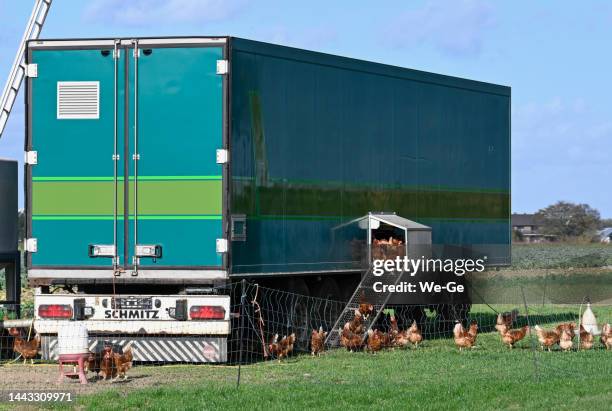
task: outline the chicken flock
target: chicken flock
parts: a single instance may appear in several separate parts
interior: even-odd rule
[[[374,312],[374,306],[363,302],[354,312],[354,317],[339,329],[340,345],[351,352],[362,350],[372,353],[388,348],[417,347],[423,340],[423,335],[415,320],[407,329],[400,330],[395,316],[391,315],[388,333],[375,328],[366,331],[364,321]],[[563,351],[570,351],[574,348],[585,350],[593,349],[596,344],[596,337],[580,324],[578,328],[574,322],[562,323],[551,329],[544,329],[538,325],[534,327],[541,349],[551,351],[554,346],[558,346]],[[127,379],[127,371],[133,366],[133,355],[130,343],[125,347],[122,353],[115,351],[113,345],[105,342],[102,351],[95,353],[90,352],[86,362],[86,371],[94,372],[100,379],[114,381],[120,378]],[[511,349],[531,331],[528,325],[518,328],[511,328],[516,318],[515,313],[498,314],[495,328],[498,332],[502,343]],[[32,364],[40,349],[40,337],[37,333],[32,339],[23,338],[17,328],[8,328],[9,333],[13,338],[13,349],[24,361],[24,365],[28,359]],[[466,329],[458,320],[453,329],[453,340],[459,351],[474,348],[477,340],[479,327],[477,321],[472,321]],[[293,353],[297,335],[293,333],[279,338],[279,334],[275,334],[267,346],[268,354],[280,362]],[[325,340],[328,333],[320,327],[312,330],[310,344],[311,356],[319,356],[325,351]],[[606,350],[612,350],[612,326],[607,322],[602,328],[599,341]]]
[[[91,371],[104,380],[111,379],[111,382],[117,380],[121,377],[125,380],[127,379],[127,371],[133,366],[133,355],[130,343],[124,348],[122,353],[116,352],[114,348],[111,344],[105,343],[102,351],[95,353],[90,352],[85,364],[85,371]],[[39,353],[41,342],[40,336],[37,333],[32,339],[23,338],[17,328],[9,328],[8,331],[13,338],[13,351],[20,355],[16,358],[23,358],[25,365],[28,359],[32,365],[33,360]]]
[[[373,307],[369,304],[361,304],[359,309],[355,310],[354,318],[349,322],[345,323],[344,327],[339,330],[340,334],[340,344],[348,350],[353,351],[362,348],[371,353],[375,353],[385,348],[406,347],[410,345],[417,346],[424,339],[415,321],[408,329],[402,330],[399,329],[396,318],[392,315],[390,318],[390,327],[388,332],[384,332],[378,329],[371,329],[367,331],[367,340],[364,332],[363,319],[367,319],[373,312]]]
[[[592,349],[595,345],[595,336],[590,332],[586,330],[581,323],[579,329],[574,322],[560,324],[551,330],[544,329],[537,325],[534,327],[540,344],[541,349],[551,351],[553,346],[558,345],[561,350],[566,351],[571,351],[574,347],[578,349],[585,350]],[[612,350],[612,328],[610,323],[604,324],[599,340],[600,339],[601,345],[608,350]],[[575,336],[579,336],[578,337],[575,345],[574,341]]]
[[[296,338],[295,332],[287,336],[283,336],[279,342],[279,335],[275,334],[271,342],[268,346],[268,351],[271,356],[278,358],[279,363],[283,358],[287,358],[293,351]]]
[[[373,311],[373,307],[368,304],[361,304],[359,308],[355,310],[352,320],[345,323],[343,327],[339,329],[340,345],[351,352],[362,350],[373,353],[380,351],[385,348],[407,347],[411,346],[416,348],[423,340],[423,335],[415,320],[409,328],[403,330],[399,329],[395,316],[391,315],[389,331],[385,332],[378,329],[371,329],[366,332],[363,322]],[[557,345],[564,351],[569,351],[574,347],[586,350],[595,347],[595,336],[580,325],[579,333],[575,323],[563,323],[551,330],[545,330],[537,325],[534,328],[542,348],[550,351],[552,346]],[[498,314],[495,328],[499,334],[501,343],[511,349],[529,334],[531,328],[527,325],[517,328],[512,327],[516,319],[516,312]],[[477,321],[471,321],[467,329],[462,323],[457,321],[453,329],[453,340],[459,351],[475,348],[479,330]],[[321,326],[318,330],[312,330],[311,337],[311,356],[320,356],[325,348],[324,344],[327,334]],[[604,323],[599,341],[607,350],[612,350],[612,326]],[[578,341],[576,345],[573,340],[578,334]]]
[[[118,380],[121,376],[125,381],[127,378],[127,371],[133,366],[133,353],[130,343],[123,349],[123,353],[115,352],[113,344],[105,343],[102,351],[95,353],[90,352],[86,363],[85,370],[95,372],[97,377],[106,380],[110,378],[111,382]]]

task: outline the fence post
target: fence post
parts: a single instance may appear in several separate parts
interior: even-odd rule
[[[244,320],[245,312],[246,290],[246,281],[244,278],[241,282],[241,287],[240,310],[240,323],[239,327],[240,327],[238,335],[239,335],[239,359],[237,380],[237,384],[236,388],[239,388],[240,384],[241,374],[242,356],[243,352],[243,340]]]
[[[545,276],[544,281],[544,288],[542,298],[542,307],[544,307],[545,303],[546,294],[547,288],[548,276],[548,272]]]
[[[529,318],[529,313],[528,306],[523,287],[521,285],[521,292],[523,300],[527,322],[529,329],[529,335],[531,344],[531,348],[533,353],[534,371],[534,375],[537,382],[541,381],[540,380],[539,369],[537,355],[537,345],[534,340],[532,332],[532,326],[531,322]]]

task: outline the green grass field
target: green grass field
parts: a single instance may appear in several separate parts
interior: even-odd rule
[[[282,363],[268,362],[243,367],[240,389],[235,387],[236,367],[162,367],[158,372],[168,372],[170,376],[183,373],[193,376],[187,382],[169,385],[124,393],[114,390],[78,399],[78,404],[88,409],[104,410],[149,408],[154,409],[377,409],[383,408],[416,409],[604,409],[612,400],[610,377],[612,353],[600,349],[588,352],[570,352],[535,353],[540,373],[535,372],[533,351],[526,340],[512,351],[501,346],[497,335],[491,333],[479,337],[478,349],[460,353],[449,340],[428,341],[420,349],[387,351],[375,355],[334,350],[319,358],[301,355]]]
[[[243,366],[240,388],[236,387],[238,367],[201,365],[136,366],[131,372],[129,382],[115,384],[96,382],[86,389],[76,385],[60,386],[77,392],[76,408],[102,410],[131,409],[267,409],[402,409],[608,409],[612,401],[612,351],[605,351],[597,343],[597,350],[544,353],[532,346],[537,340],[524,339],[513,351],[503,346],[493,328],[496,313],[487,305],[475,305],[470,314],[482,326],[476,349],[460,353],[449,336],[426,340],[419,349],[385,351],[375,355],[334,350],[317,359],[301,353],[279,364],[276,360]],[[513,268],[487,273],[474,281],[484,300],[498,311],[520,309],[519,325],[526,322],[522,293],[525,288],[531,322],[549,327],[563,321],[576,320],[585,296],[598,303],[594,308],[599,322],[612,322],[612,273],[609,267],[590,269],[612,264],[612,247],[598,245],[572,246],[562,245],[521,245],[513,247]],[[19,387],[28,387],[28,377],[15,379]],[[55,365],[47,365],[46,374],[54,377]],[[45,377],[50,383],[46,386],[56,388],[53,377]],[[11,368],[16,376],[22,369]],[[11,409],[0,403],[0,409]],[[4,370],[0,367],[0,380]]]
[[[612,246],[605,244],[594,243],[590,244],[571,244],[559,242],[559,243],[527,244],[512,244],[512,269],[558,268],[573,268],[600,267],[612,265]]]
[[[331,350],[318,359],[305,354],[295,356],[284,362],[270,361],[243,366],[240,388],[236,388],[237,366],[190,366],[136,367],[132,373],[132,380],[122,384],[95,383],[106,384],[94,394],[80,395],[75,405],[80,408],[95,410],[138,409],[318,409],[472,409],[476,410],[503,409],[606,409],[612,401],[612,351],[606,351],[600,346],[590,351],[542,352],[537,348],[537,340],[528,337],[511,350],[501,344],[498,334],[493,331],[479,334],[476,349],[459,352],[451,338],[427,339],[419,349],[403,349],[387,350],[374,355],[365,352],[349,353],[342,349]],[[577,314],[576,305],[539,307],[530,311],[531,318],[546,327],[571,319]],[[485,330],[491,329],[492,312],[489,307],[478,305],[472,311],[472,318],[480,320]],[[611,321],[612,306],[595,306],[594,311],[600,321]],[[513,307],[496,306],[496,310],[505,310]],[[147,379],[154,381],[143,388]]]

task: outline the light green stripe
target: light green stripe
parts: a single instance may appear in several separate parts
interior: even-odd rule
[[[33,215],[32,219],[40,221],[87,220],[93,221],[97,220],[112,221],[113,215],[102,215],[104,216],[93,215]],[[139,215],[138,220],[222,220],[222,215]],[[311,221],[338,220],[343,220],[343,217],[337,216],[293,216],[289,215],[285,216],[266,215],[258,217],[248,217],[252,220],[307,220]],[[459,218],[453,219],[437,218],[423,218],[418,220],[422,222],[444,222],[449,223],[460,222],[483,223],[507,223],[507,220],[495,219],[465,219]],[[124,220],[122,214],[117,220]],[[128,220],[134,220],[134,216],[130,216]]]
[[[202,215],[200,216],[196,215],[194,216],[184,215],[169,216],[161,215],[157,216],[153,215],[139,215],[138,218],[140,220],[222,220],[222,215]],[[134,220],[133,216],[130,216],[129,220]]]
[[[32,177],[32,181],[113,181],[113,177],[97,176],[91,176],[87,177]]]
[[[201,180],[199,181],[144,181],[139,184],[138,213],[144,215],[218,215],[222,213],[222,181],[216,180]],[[101,216],[113,214],[114,183],[110,181],[97,182],[83,181],[61,182],[37,181],[32,184],[32,205],[34,215],[94,215]],[[123,214],[124,207],[123,190],[120,190],[118,200],[118,214]],[[129,188],[129,214],[133,214],[133,181]]]
[[[207,176],[139,176],[137,180],[158,180],[162,181],[181,180],[222,180],[222,175],[209,175]],[[134,179],[133,177],[130,177],[130,181]]]
[[[316,187],[319,189],[330,189],[334,188],[339,189],[370,189],[374,186],[376,189],[401,190],[428,192],[458,192],[481,193],[509,193],[509,190],[501,188],[463,187],[459,187],[436,185],[423,185],[405,184],[385,183],[361,181],[356,182],[336,180],[315,180],[295,179],[287,180],[280,178],[269,178],[269,182],[273,184],[284,185],[290,184],[293,187]],[[248,176],[240,176],[232,175],[231,179],[235,182],[249,182],[254,183],[255,178]]]
[[[148,181],[152,180],[161,181],[194,180],[222,180],[222,175],[206,175],[204,176],[139,176],[138,181]],[[31,181],[62,181],[66,182],[71,181],[114,181],[114,177],[100,176],[80,176],[76,177],[58,176],[51,176],[45,177],[39,176],[41,177],[33,177]],[[124,177],[121,176],[116,179],[119,181],[124,181]],[[133,181],[135,177],[131,176],[128,180]]]
[[[320,221],[335,220],[340,221],[344,220],[347,221],[358,218],[363,216],[327,216],[305,215],[291,215],[272,215],[250,216],[247,219],[254,220],[293,220],[316,221]],[[474,223],[507,223],[508,219],[486,218],[444,218],[415,218],[419,222],[424,223],[428,222],[437,223],[443,222],[444,223],[467,223],[465,222]]]
[[[33,215],[31,220],[42,221],[111,221],[115,219],[112,215],[108,216],[57,216],[37,215]],[[138,220],[222,220],[222,215],[178,215],[174,216],[170,215],[139,215]],[[118,220],[124,220],[124,216],[118,216]],[[134,216],[130,216],[128,220],[134,220]]]

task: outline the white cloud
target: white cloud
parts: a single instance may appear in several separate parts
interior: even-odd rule
[[[548,101],[528,103],[512,107],[512,160],[513,210],[533,211],[562,199],[575,202],[585,202],[599,209],[604,216],[612,215],[608,192],[602,188],[607,186],[611,170],[609,154],[612,150],[612,121],[582,99],[571,100],[560,98],[554,98]]]
[[[84,16],[87,21],[117,24],[125,26],[140,26],[161,25],[171,23],[199,23],[219,21],[229,19],[240,13],[247,4],[249,0],[133,0],[129,1],[121,0],[93,0],[84,12]]]
[[[271,43],[295,47],[320,51],[324,48],[338,39],[338,33],[335,29],[326,27],[318,26],[310,27],[306,29],[289,29],[284,26],[272,26],[256,32],[256,39],[262,41],[266,41]]]
[[[494,21],[491,3],[480,0],[429,0],[420,8],[411,10],[399,15],[391,24],[391,28],[388,32],[393,44],[398,47],[412,47],[423,44],[428,45],[443,53],[458,56],[472,56],[477,55],[481,52],[487,29],[493,26]]]
[[[518,161],[536,161],[551,164],[565,164],[577,168],[586,163],[594,163],[609,164],[607,153],[611,150],[612,138],[612,120],[598,117],[583,99],[577,99],[568,101],[560,98],[554,98],[549,101],[541,103],[533,102],[513,107],[512,113],[513,129],[513,153]]]

